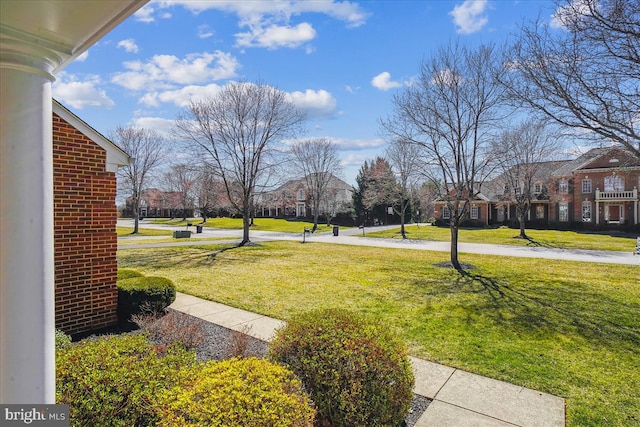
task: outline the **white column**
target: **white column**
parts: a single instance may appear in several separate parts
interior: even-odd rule
[[[39,54],[37,46],[25,46],[26,53],[21,52],[18,41],[3,40],[0,56],[0,298],[0,403],[55,403],[54,296],[52,126],[51,72],[54,62]]]
[[[633,196],[635,201],[633,202],[634,210],[634,224],[638,224],[638,206],[640,203],[638,199],[638,191],[637,187],[634,187],[633,192]]]

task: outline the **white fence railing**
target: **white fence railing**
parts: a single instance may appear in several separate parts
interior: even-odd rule
[[[601,191],[596,188],[596,200],[638,200],[638,191],[636,187],[632,190],[628,191]]]

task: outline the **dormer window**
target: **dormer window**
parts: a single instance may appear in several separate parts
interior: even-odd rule
[[[620,161],[616,158],[611,158],[609,161],[609,163],[617,163]]]
[[[534,184],[534,194],[540,194],[542,191],[542,183],[537,182],[535,183]]]

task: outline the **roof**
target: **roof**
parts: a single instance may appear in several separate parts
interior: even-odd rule
[[[551,173],[550,176],[557,177],[566,177],[571,176],[574,171],[583,167],[587,164],[591,162],[602,155],[608,153],[612,148],[610,147],[604,147],[600,148],[594,148],[588,151],[577,158],[573,160],[569,161],[564,165]]]
[[[88,138],[98,145],[106,151],[106,170],[109,172],[115,172],[119,166],[128,165],[131,159],[129,155],[73,113],[53,98],[53,112],[59,116]]]

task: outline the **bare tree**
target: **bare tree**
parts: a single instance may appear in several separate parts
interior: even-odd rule
[[[278,156],[281,152],[279,144],[283,139],[297,136],[305,117],[291,102],[287,94],[273,87],[259,83],[240,82],[227,84],[216,96],[190,103],[175,122],[174,131],[175,135],[187,143],[194,144],[207,155],[213,167],[213,171],[223,183],[229,202],[235,211],[243,217],[243,236],[240,246],[250,242],[249,231],[256,187],[274,165]]]
[[[170,166],[168,171],[164,174],[163,178],[168,191],[172,192],[178,195],[176,208],[182,209],[183,220],[186,220],[187,211],[193,209],[194,205],[194,193],[197,176],[197,170],[194,166],[183,163],[178,163]]]
[[[450,215],[451,249],[451,265],[459,271],[463,271],[458,258],[458,232],[461,222],[468,217],[470,202],[478,194],[478,185],[489,175],[486,152],[494,130],[500,120],[497,116],[502,98],[502,87],[495,79],[501,63],[493,46],[481,46],[475,50],[450,44],[441,48],[427,61],[422,64],[418,81],[394,97],[394,117],[381,122],[386,131],[399,138],[419,145],[429,166],[433,170],[432,182],[441,184],[439,198],[445,202]]]
[[[523,27],[517,40],[511,48],[509,62],[512,71],[506,74],[502,80],[517,100],[574,132],[578,130],[581,137],[590,137],[601,143],[603,139],[623,145],[640,158],[640,3],[636,0],[557,0],[553,26],[537,21]]]
[[[328,206],[329,202],[327,199],[327,189],[333,177],[340,173],[342,169],[340,163],[337,146],[328,139],[324,138],[317,138],[315,139],[303,140],[295,142],[291,147],[291,155],[295,169],[304,177],[313,207],[313,232],[317,229],[320,211],[322,206]],[[329,216],[329,211],[325,213]]]
[[[162,164],[168,152],[168,148],[164,139],[154,131],[149,129],[129,127],[118,127],[110,136],[111,140],[128,154],[133,159],[127,166],[119,168],[117,173],[119,186],[122,191],[130,195],[132,201],[134,221],[133,235],[139,232],[139,218],[141,197],[148,184],[153,172]]]
[[[201,215],[202,223],[206,223],[208,218],[214,215],[215,208],[221,208],[223,204],[221,200],[221,193],[224,192],[221,181],[217,179],[210,164],[206,162],[203,162],[196,170],[197,175],[194,184],[194,205]]]
[[[548,177],[538,176],[546,161],[550,159],[559,148],[559,140],[552,136],[547,130],[543,121],[528,120],[510,130],[503,131],[495,141],[492,149],[493,157],[499,162],[499,168],[502,172],[501,176],[506,188],[505,194],[510,202],[515,202],[517,218],[519,222],[520,231],[519,238],[528,239],[526,232],[526,220],[535,191],[534,185],[536,180],[542,181]]]
[[[398,199],[399,208],[395,211],[400,215],[401,223],[401,234],[403,239],[407,239],[405,228],[405,223],[406,211],[409,205],[416,178],[423,167],[420,155],[420,146],[407,140],[397,138],[392,140],[387,147],[385,156],[388,160],[396,176],[398,187]]]

